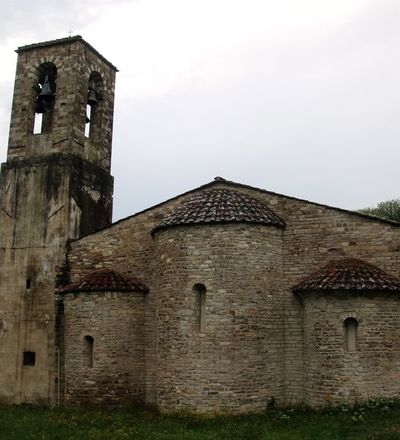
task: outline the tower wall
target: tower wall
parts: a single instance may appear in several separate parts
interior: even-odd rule
[[[0,319],[5,330],[0,338],[0,400],[10,403],[26,402],[46,404],[54,402],[55,368],[55,317],[54,294],[57,271],[64,261],[67,240],[109,225],[111,218],[113,181],[109,173],[115,69],[78,36],[25,47],[19,49],[7,162],[2,165],[0,180],[0,226],[2,233],[0,241]],[[39,91],[37,83],[43,65],[51,65],[58,72],[55,79],[57,86],[50,102],[52,121],[42,134],[32,134]],[[85,115],[89,77],[92,70],[100,71],[104,77],[102,98],[99,102],[97,128],[92,137],[85,138]]]
[[[284,343],[283,328],[283,312],[280,305],[281,250],[282,230],[277,228],[245,224],[221,224],[213,225],[177,227],[158,231],[155,237],[159,257],[159,281],[156,292],[158,323],[158,405],[162,411],[175,411],[181,408],[201,413],[227,411],[235,413],[263,410],[273,400],[279,400],[283,393],[283,367],[282,348]],[[199,284],[205,286],[206,291],[202,306],[198,288]]]

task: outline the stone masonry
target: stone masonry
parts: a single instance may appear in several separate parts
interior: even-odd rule
[[[115,67],[79,36],[19,48],[7,163],[3,164],[0,183],[2,232],[0,250],[0,401],[14,403],[114,405],[143,404],[165,412],[186,411],[203,413],[263,411],[271,405],[307,404],[314,407],[357,401],[373,397],[400,397],[400,224],[224,180],[220,178],[110,225],[113,181],[110,172]],[[41,133],[33,131],[42,116]]]
[[[0,190],[1,201],[0,222],[1,227],[0,250],[0,319],[5,330],[0,340],[0,401],[11,403],[29,403],[54,404],[56,377],[55,367],[59,364],[55,347],[55,313],[54,292],[57,274],[64,260],[67,241],[108,225],[111,220],[113,181],[110,172],[111,143],[115,68],[79,36],[22,47],[17,50],[18,56],[7,160],[1,167]],[[86,104],[92,71],[103,79],[99,88],[99,99],[89,137],[85,137]],[[43,120],[40,131],[36,133],[34,127],[40,116]],[[46,92],[45,83],[51,86]]]
[[[71,283],[100,268],[118,268],[123,274],[136,276],[150,288],[145,300],[145,335],[144,402],[166,411],[187,410],[198,412],[235,412],[260,411],[271,403],[321,405],[371,397],[391,397],[400,393],[392,382],[400,372],[400,358],[396,333],[400,316],[399,299],[399,224],[386,221],[218,179],[201,187],[116,223],[110,227],[73,242],[67,258]],[[377,266],[398,281],[393,291],[370,292],[366,295],[356,290],[334,293],[304,293],[304,299],[293,293],[293,287],[327,263],[344,260],[349,257],[365,260]],[[236,222],[234,217],[220,219],[214,223],[207,192],[216,189],[233,191],[256,199],[266,205],[283,221],[285,225],[266,225],[243,221]],[[358,321],[358,352],[344,353],[344,320],[353,314]],[[187,200],[204,200],[207,213],[197,221],[186,212]],[[205,286],[205,327],[199,331],[199,301],[195,288],[198,283]],[[378,357],[393,359],[386,363],[389,372],[376,379],[372,376]],[[323,353],[333,353],[334,347],[340,354],[337,364],[322,359]],[[318,320],[325,341],[320,347],[315,340],[318,326],[311,319]],[[186,224],[170,225],[174,217],[186,219]],[[366,345],[362,339],[369,333],[376,336]],[[384,319],[384,308],[389,314]]]

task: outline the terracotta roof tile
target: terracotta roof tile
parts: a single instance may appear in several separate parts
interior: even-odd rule
[[[77,292],[84,291],[82,292],[101,291],[114,291],[125,292],[136,291],[147,292],[149,289],[133,276],[128,277],[123,275],[116,271],[108,269],[101,269],[89,273],[78,281],[65,286],[59,290],[60,293]]]
[[[201,224],[231,222],[244,222],[285,227],[285,222],[279,217],[264,203],[246,194],[226,188],[217,188],[199,192],[183,202],[171,213],[164,218],[156,227],[153,231],[163,228],[181,225]]]
[[[336,291],[389,292],[400,292],[400,279],[397,278],[385,272],[374,265],[358,259],[347,258],[341,260],[333,261],[306,278],[300,283],[293,288],[293,292],[310,291]]]

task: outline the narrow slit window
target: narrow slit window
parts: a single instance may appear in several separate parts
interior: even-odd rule
[[[91,368],[93,367],[94,355],[94,340],[92,336],[85,336],[84,339],[83,356],[84,354],[84,363],[86,367]]]
[[[204,332],[206,325],[206,288],[204,284],[198,283],[193,286],[193,290],[196,296],[197,310],[197,317],[199,332]]]
[[[344,323],[345,331],[345,342],[347,350],[347,351],[352,352],[357,351],[357,341],[358,325],[358,321],[354,318],[347,318]]]
[[[26,289],[28,289],[28,291],[31,287],[31,279],[29,278],[27,279],[26,280]]]

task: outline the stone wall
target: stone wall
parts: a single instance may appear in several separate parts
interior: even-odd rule
[[[71,243],[71,251],[68,255],[67,263],[69,282],[75,282],[95,269],[104,268],[115,269],[128,276],[132,275],[138,278],[149,288],[149,293],[144,297],[145,305],[144,309],[145,319],[145,353],[146,375],[145,379],[146,401],[147,405],[156,405],[156,373],[157,369],[156,346],[157,322],[156,318],[154,289],[156,280],[154,275],[155,271],[155,249],[154,242],[151,236],[151,230],[159,215],[156,210],[131,217],[97,233],[89,235],[82,239]]]
[[[115,80],[116,68],[106,60],[80,37],[72,37],[19,48],[10,128],[8,152],[8,159],[40,156],[46,154],[60,152],[73,154],[100,166],[109,172],[110,170]],[[33,135],[35,115],[36,99],[38,95],[37,84],[42,66],[46,63],[51,63],[57,70],[55,94],[53,100],[53,114],[51,128],[47,133]],[[86,106],[90,76],[92,72],[98,73],[102,80],[101,96],[96,109],[97,126],[93,137],[85,138]]]
[[[318,294],[306,293],[302,295],[304,303],[305,399],[305,403],[312,406],[320,406],[348,401],[352,402],[365,400],[372,397],[385,398],[400,397],[400,297],[396,294],[368,294],[364,296],[356,293],[346,292],[341,295],[335,294]],[[348,351],[344,321],[348,318],[355,318],[358,322],[356,351]]]
[[[264,410],[271,399],[279,401],[283,394],[283,359],[281,355],[284,346],[280,280],[281,274],[282,228],[244,224],[211,225],[178,227],[159,231],[155,234],[158,264],[156,293],[158,324],[158,406],[165,411],[184,409],[196,412],[240,412]],[[200,283],[207,288],[203,307],[204,323],[200,329],[200,313],[199,294],[192,287]]]
[[[79,240],[71,242],[71,250],[68,254],[65,268],[68,274],[68,281],[75,282],[95,269],[104,268],[115,269],[128,276],[132,275],[138,278],[149,288],[149,292],[145,297],[145,353],[146,373],[145,384],[147,405],[157,406],[157,379],[158,369],[157,350],[158,324],[156,306],[156,293],[158,265],[157,250],[151,232],[155,225],[162,219],[164,214],[171,211],[182,199],[178,197],[167,204],[162,204],[151,209],[117,222],[111,227],[89,235]]]
[[[288,404],[303,403],[306,390],[304,346],[307,342],[303,340],[303,309],[299,299],[292,294],[292,287],[319,268],[333,259],[352,257],[363,259],[396,276],[400,276],[400,226],[333,208],[240,185],[216,182],[207,187],[225,187],[244,192],[264,202],[287,223],[282,236],[282,264],[280,268],[282,275],[279,282],[279,310],[274,310],[284,324],[284,344],[280,347],[279,358],[280,377],[271,390],[264,388],[262,392]],[[74,281],[96,268],[106,267],[120,270],[127,275],[132,274],[142,280],[151,289],[146,298],[145,314],[146,402],[159,406],[161,397],[157,398],[159,366],[157,357],[159,350],[160,324],[165,324],[161,318],[157,298],[160,291],[160,282],[168,286],[168,292],[173,293],[173,285],[168,285],[167,276],[173,277],[174,266],[167,264],[151,235],[151,231],[166,213],[170,212],[182,201],[191,196],[190,192],[116,223],[111,227],[71,243],[71,250],[68,256],[70,280]],[[162,232],[170,235],[171,242],[162,242],[162,249],[183,254],[190,248],[194,258],[202,258],[202,245],[200,237],[204,238],[204,246],[210,251],[226,255],[243,279],[248,278],[249,289],[260,282],[250,264],[240,266],[234,255],[245,253],[242,246],[253,244],[253,234],[260,239],[260,231],[250,225],[241,225],[243,237],[238,239],[233,231],[229,243],[220,248],[217,240],[210,242],[214,226],[209,225],[199,237],[191,235],[189,240],[195,240],[193,247],[184,234],[192,231],[185,228]],[[203,282],[208,287],[223,289],[221,279],[211,280],[212,276],[222,269],[221,260],[216,257],[208,265],[214,268],[214,272],[199,272],[199,278],[204,277],[205,281],[185,278],[180,288],[188,296],[194,282]],[[167,397],[163,404],[171,408],[174,402]],[[174,244],[175,238],[182,241],[183,250]],[[230,228],[240,227],[228,223],[226,233],[228,238]],[[182,259],[180,263],[182,269],[186,259]],[[168,274],[161,271],[168,266]],[[223,285],[231,282],[223,278]],[[180,402],[189,402],[189,397]],[[265,261],[262,255],[259,261]]]
[[[243,191],[262,200],[287,223],[283,238],[283,274],[281,286],[284,292],[282,305],[285,315],[285,321],[286,403],[291,404],[303,403],[304,389],[304,368],[302,315],[303,311],[300,303],[292,292],[292,288],[304,278],[332,260],[344,257],[352,257],[365,260],[393,275],[400,276],[400,226],[347,211],[247,187],[242,185]]]
[[[145,391],[144,321],[144,294],[136,292],[121,293],[115,292],[91,292],[77,294],[71,293],[63,294],[64,302],[64,333],[65,381],[64,386],[65,392],[64,403],[68,405],[75,404],[116,405],[143,402]],[[94,341],[93,348],[93,366],[88,365],[84,338],[88,336],[92,337]]]
[[[10,129],[7,162],[2,165],[0,180],[0,312],[1,326],[6,328],[0,337],[0,400],[9,403],[27,403],[54,404],[55,325],[54,294],[57,272],[64,260],[67,240],[108,225],[111,219],[113,182],[109,173],[110,165],[115,73],[115,68],[78,36],[19,48]],[[53,117],[44,134],[33,134],[33,128],[39,87],[38,80],[47,62],[57,69],[56,87],[51,103]],[[85,139],[84,135],[89,74],[95,69],[103,78],[103,92],[99,110],[102,116],[98,121],[99,137]]]

